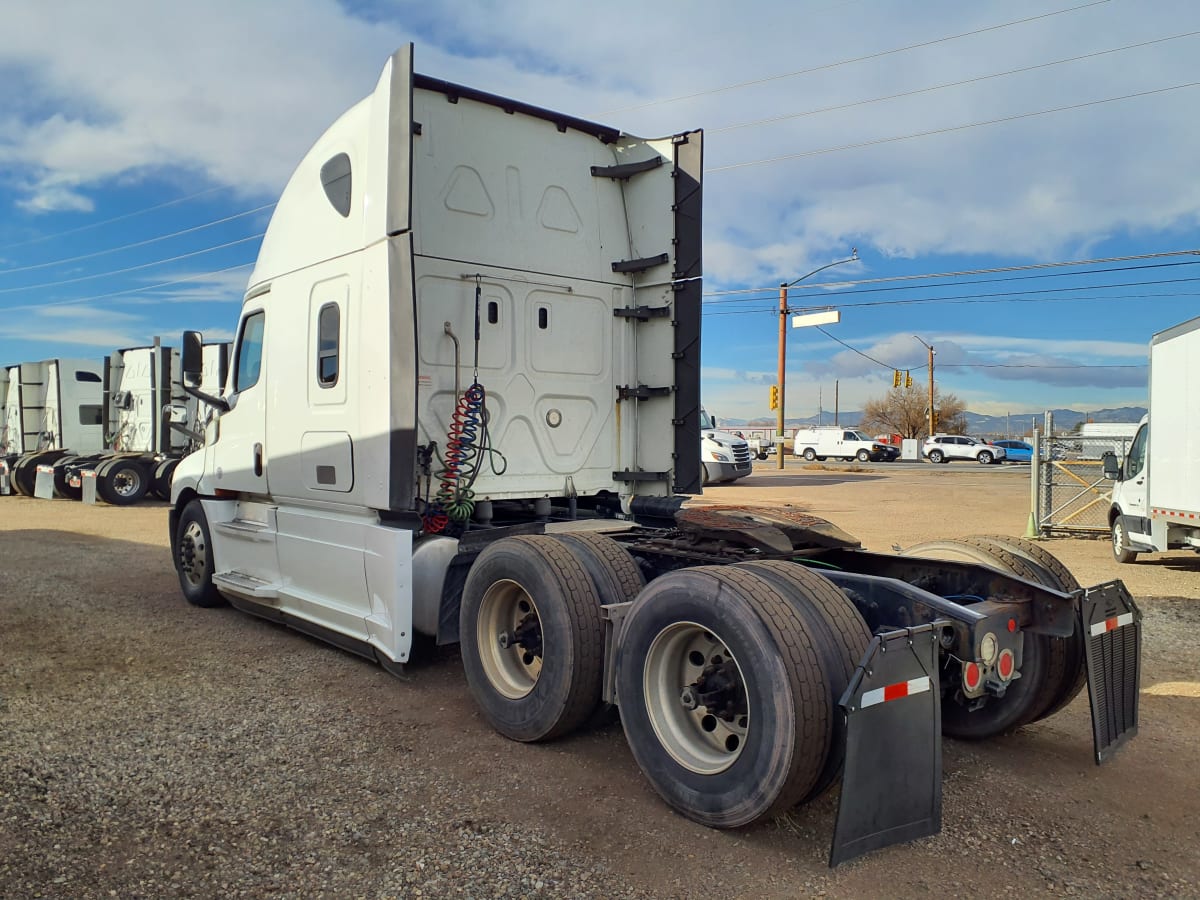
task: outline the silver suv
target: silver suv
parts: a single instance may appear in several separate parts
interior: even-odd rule
[[[1003,448],[992,445],[967,436],[959,435],[935,434],[925,440],[921,453],[933,463],[947,463],[954,459],[963,459],[974,460],[984,465],[1002,461],[1007,454]]]

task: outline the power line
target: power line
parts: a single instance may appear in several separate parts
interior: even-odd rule
[[[719,134],[750,127],[755,127],[830,112],[899,99],[1008,76],[1057,66],[1198,35],[1200,31],[1194,31],[1053,61],[926,87],[889,95],[795,113],[776,116],[714,129],[705,129],[708,135]]]
[[[68,258],[14,268],[0,268],[0,275],[12,274],[76,262],[147,245],[233,221],[274,207],[277,203],[270,203],[262,206],[171,233],[116,247]]]
[[[32,304],[26,304],[3,308],[5,312],[28,310],[39,310],[44,308],[79,304],[151,291],[184,283],[203,279],[254,266],[256,262],[252,261],[215,270],[190,275],[154,284],[98,295]],[[237,300],[241,300],[240,295]]]
[[[967,368],[1038,369],[1071,370],[1078,369],[1121,369],[1146,368],[1146,364],[1070,364],[1066,365],[1021,363],[954,363],[944,362],[940,365],[946,368],[956,367]],[[837,343],[858,355],[890,371],[902,370],[906,371],[919,367],[921,363],[904,366],[894,366],[883,362],[838,338],[820,326],[815,326],[816,330]]]
[[[1110,0],[1094,0],[1087,3],[1034,16],[908,45],[901,47],[790,72],[778,74],[688,94],[608,110],[596,114],[597,118],[615,114],[683,101],[758,85],[780,80],[832,69],[931,46],[967,37],[974,36],[1101,5]]]
[[[230,184],[211,188],[189,195],[123,214],[107,219],[59,232],[4,245],[6,251],[15,248],[77,233],[138,216],[150,212],[184,203],[214,193],[230,189],[235,186]]]
[[[121,269],[47,283],[18,287],[0,288],[0,294],[21,291],[28,291],[76,283],[140,270],[202,255],[259,239],[264,236],[264,232],[219,245],[192,252]]]
[[[1170,258],[1180,256],[1194,256],[1200,258],[1200,249],[1186,249],[1080,260],[1057,261],[934,273],[924,273],[826,282],[804,283],[794,286],[788,290],[806,290],[851,287],[872,284],[946,278],[958,278],[970,276],[1108,264],[1108,263]],[[770,287],[710,292],[704,293],[705,297],[769,291],[777,292],[777,286]],[[1064,273],[1075,275],[1086,275],[1092,272]],[[839,293],[852,293],[852,291],[843,291]],[[1114,269],[1101,271],[1121,271]]]
[[[733,164],[706,169],[704,174],[710,174],[777,162],[811,157],[849,150],[944,134],[1080,109],[1120,101],[1161,94],[1198,86],[1198,81],[1119,96],[992,119],[926,131],[860,142]]]

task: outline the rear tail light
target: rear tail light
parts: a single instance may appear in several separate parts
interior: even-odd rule
[[[1015,657],[1012,650],[1006,648],[1000,654],[997,666],[997,672],[1002,681],[1007,681],[1013,677],[1015,670]]]
[[[967,695],[972,695],[976,694],[981,690],[983,682],[983,675],[981,667],[976,662],[973,661],[964,663],[963,668],[962,676],[964,691]]]

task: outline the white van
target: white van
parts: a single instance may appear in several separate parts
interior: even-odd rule
[[[795,434],[793,454],[809,461],[831,458],[865,461],[890,461],[896,457],[895,450],[877,441],[860,431],[839,426],[814,426],[798,429]]]

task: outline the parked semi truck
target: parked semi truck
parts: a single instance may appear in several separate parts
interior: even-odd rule
[[[1200,425],[1196,413],[1196,398],[1200,396],[1200,368],[1194,361],[1200,353],[1200,318],[1196,318],[1154,335],[1149,346],[1149,407],[1123,456],[1110,451],[1103,456],[1104,474],[1114,481],[1108,517],[1114,558],[1121,563],[1133,563],[1140,553],[1182,549],[1200,550]]]
[[[36,469],[36,459],[55,460],[73,445],[89,452],[103,447],[102,404],[102,366],[97,360],[55,359],[23,363],[6,367],[3,440],[5,462],[9,472],[11,489],[32,495]]]
[[[26,422],[23,438],[11,460],[11,484],[20,494],[82,499],[86,480],[93,478],[97,496],[114,505],[131,505],[150,493],[169,500],[169,484],[174,465],[203,437],[197,430],[198,403],[182,390],[179,353],[172,348],[157,344],[118,350],[98,361],[55,361],[14,367],[23,374],[18,391],[10,374],[7,409],[14,423],[21,417]],[[204,369],[203,386],[215,389],[228,364],[228,342],[216,342],[203,347]],[[42,397],[62,395],[60,371],[84,386],[67,393],[57,408],[47,408]],[[76,407],[81,427],[71,427]],[[46,384],[42,391],[30,390],[33,384]],[[29,427],[37,422],[37,441]],[[39,476],[45,480],[41,492],[38,488]],[[16,423],[7,432],[16,432]]]
[[[703,485],[732,482],[751,473],[753,468],[751,446],[746,439],[732,433],[718,430],[716,418],[709,416],[705,410],[700,409],[700,443],[702,467],[702,481]]]
[[[994,537],[920,545],[904,555],[871,553],[835,525],[795,511],[682,505],[699,488],[702,134],[697,130],[654,140],[412,72],[411,46],[391,56],[373,92],[336,121],[302,160],[278,201],[245,295],[228,380],[216,395],[200,390],[201,335],[183,336],[184,384],[213,408],[202,448],[179,463],[172,488],[170,539],[182,593],[198,607],[225,603],[312,634],[394,670],[408,661],[416,636],[459,644],[469,690],[490,726],[515,741],[546,741],[585,727],[604,705],[615,705],[634,757],[649,783],[677,812],[713,828],[747,827],[843,783],[830,863],[940,830],[941,733],[978,740],[1052,715],[1090,682],[1096,762],[1136,732],[1140,613],[1119,581],[1083,589],[1046,550],[1018,539]]]

